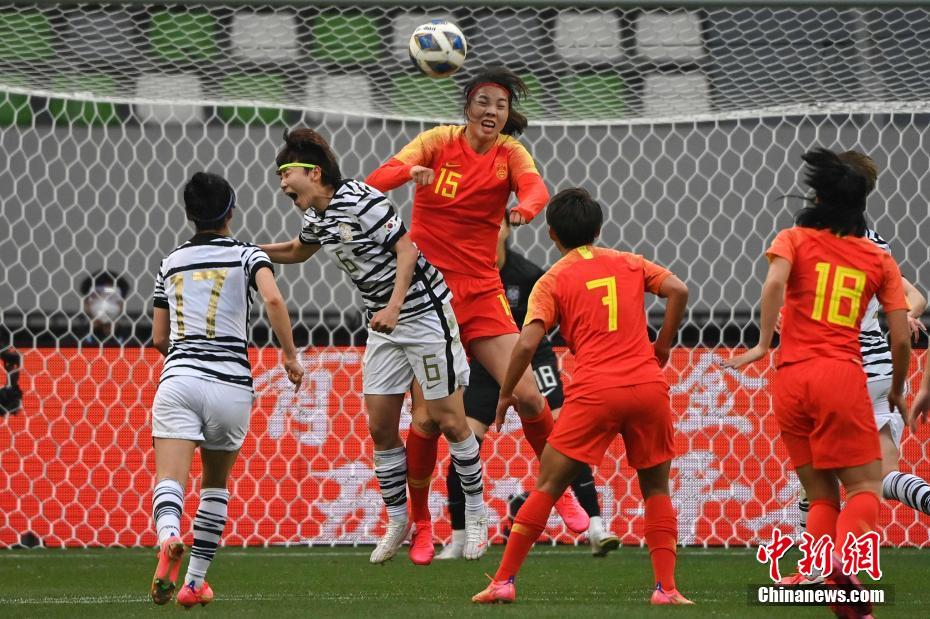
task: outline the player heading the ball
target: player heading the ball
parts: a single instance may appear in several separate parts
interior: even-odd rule
[[[427,259],[441,271],[453,293],[452,303],[466,350],[500,383],[503,379],[508,358],[518,336],[496,264],[496,248],[500,222],[506,215],[512,225],[522,225],[533,219],[543,208],[550,195],[528,151],[516,138],[527,126],[528,120],[515,106],[527,95],[526,85],[515,73],[501,66],[482,69],[468,80],[463,89],[464,125],[435,127],[418,135],[391,159],[369,175],[366,182],[384,192],[415,181],[411,237]],[[434,551],[428,501],[429,485],[436,462],[438,431],[422,420],[417,394],[414,389],[414,419],[407,443],[412,515],[417,527],[410,552],[413,563],[426,564],[432,561]],[[538,458],[554,425],[551,409],[539,390],[528,367],[514,390],[519,402],[518,412],[527,439]],[[583,533],[590,521],[570,491],[557,501],[556,509],[572,531]],[[511,193],[515,193],[519,203],[508,213],[506,207]]]
[[[439,271],[424,258],[415,245],[391,202],[378,190],[360,181],[342,178],[336,156],[321,135],[306,127],[284,133],[284,143],[275,160],[281,189],[304,214],[301,232],[294,240],[261,246],[276,263],[304,262],[322,248],[362,294],[368,318],[368,337],[363,364],[363,390],[374,447],[375,470],[389,517],[387,531],[371,555],[371,563],[383,563],[394,556],[410,531],[405,488],[407,469],[405,448],[398,431],[404,396],[415,377],[426,397],[428,417],[445,435],[466,495],[466,559],[478,559],[487,548],[487,521],[478,441],[466,422],[461,392],[469,378],[468,363],[450,302],[452,294]]]
[[[500,389],[496,421],[499,427],[508,408],[515,403],[514,389],[547,332],[557,325],[575,359],[575,369],[558,422],[543,452],[536,486],[516,516],[500,566],[488,587],[471,599],[478,603],[510,602],[515,600],[515,578],[532,546],[545,527],[553,505],[585,465],[598,466],[614,437],[622,435],[629,464],[636,469],[645,505],[645,539],[653,566],[655,586],[651,600],[653,604],[691,604],[675,588],[677,516],[669,495],[669,467],[675,455],[673,418],[667,384],[662,372],[686,308],[689,289],[669,271],[637,255],[594,246],[604,220],[600,205],[582,188],[562,190],[550,202],[545,213],[550,236],[563,257],[536,283],[530,298],[524,326],[512,354]],[[663,324],[654,343],[649,342],[644,301],[646,291],[667,299]]]
[[[184,549],[180,536],[180,523],[193,452],[199,445],[203,467],[199,507],[193,522],[193,544],[189,566],[176,602],[185,607],[212,602],[213,592],[205,578],[220,541],[227,519],[229,495],[226,481],[247,433],[253,398],[251,368],[248,355],[248,322],[252,289],[256,289],[264,301],[268,318],[281,346],[288,378],[299,388],[304,372],[297,359],[287,308],[275,282],[272,265],[267,255],[259,247],[231,238],[229,224],[235,211],[236,195],[226,180],[214,174],[197,172],[183,188],[186,217],[193,222],[197,233],[162,259],[155,281],[152,344],[166,358],[152,408],[152,432],[155,455],[156,477],[152,506],[159,543],[158,564],[150,591],[155,604],[167,604],[173,594]]]

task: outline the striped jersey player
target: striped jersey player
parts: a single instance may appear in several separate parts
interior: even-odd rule
[[[227,521],[229,494],[226,482],[248,429],[253,397],[251,369],[247,349],[247,329],[252,289],[257,290],[265,303],[266,313],[281,346],[288,379],[299,387],[304,371],[298,362],[286,306],[276,285],[269,257],[259,247],[231,238],[229,226],[235,206],[235,194],[225,178],[198,171],[184,187],[186,217],[194,223],[196,234],[161,260],[155,283],[152,337],[154,347],[166,357],[152,408],[152,433],[155,456],[156,477],[152,505],[159,545],[158,562],[150,593],[155,604],[165,604],[173,597],[184,547],[179,529],[193,453],[199,445],[203,467],[199,506],[193,521],[193,542],[188,570],[176,600],[185,607],[212,602],[214,593],[205,579]]]
[[[362,182],[342,178],[335,155],[321,135],[307,127],[288,132],[276,162],[282,190],[304,214],[300,235],[290,241],[261,246],[275,263],[304,262],[321,249],[345,272],[362,295],[368,318],[368,337],[363,364],[363,389],[374,448],[375,470],[389,517],[386,533],[371,555],[371,563],[382,563],[394,556],[410,531],[406,492],[407,472],[406,453],[398,428],[404,395],[415,378],[425,394],[431,422],[439,426],[446,437],[466,496],[466,559],[478,559],[487,548],[487,522],[478,442],[466,422],[461,390],[468,384],[469,369],[450,301],[452,296],[441,273],[420,254],[391,202],[380,191]]]

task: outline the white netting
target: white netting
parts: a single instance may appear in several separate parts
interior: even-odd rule
[[[913,282],[928,259],[930,174],[930,10],[923,8],[604,8],[596,4],[557,8],[487,4],[419,5],[156,4],[130,2],[114,4],[17,4],[0,7],[0,144],[7,164],[0,169],[0,206],[8,234],[0,235],[0,336],[25,351],[24,411],[0,424],[0,546],[32,530],[50,544],[151,543],[148,512],[151,456],[146,414],[158,368],[157,356],[137,348],[148,339],[150,296],[159,259],[189,233],[180,205],[180,187],[196,168],[220,172],[237,188],[241,207],[233,224],[236,235],[255,242],[292,238],[300,217],[278,192],[271,167],[283,128],[305,122],[329,137],[347,176],[363,177],[436,120],[460,122],[459,86],[482,63],[505,63],[526,78],[532,93],[524,108],[532,124],[523,139],[551,190],[581,184],[596,194],[609,213],[602,242],[646,254],[688,280],[693,294],[683,341],[670,372],[682,434],[675,484],[683,542],[749,544],[778,522],[795,522],[784,454],[774,444],[765,375],[748,378],[715,370],[716,348],[756,341],[748,320],[759,296],[765,244],[798,206],[777,198],[796,189],[800,153],[813,145],[863,150],[875,158],[881,171],[868,213]],[[359,390],[359,349],[364,333],[355,292],[331,266],[317,260],[278,272],[312,373],[309,389],[294,401],[279,383],[267,327],[259,316],[253,333],[260,392],[249,444],[236,473],[232,543],[363,542],[378,534],[381,516]],[[405,55],[413,27],[437,16],[456,22],[469,40],[469,59],[454,79],[433,80],[417,75]],[[113,340],[123,347],[97,349],[83,306],[82,279],[101,268],[123,275],[131,285]],[[626,542],[639,543],[641,524],[635,484],[616,447],[598,473],[605,514]],[[508,496],[532,480],[532,461],[514,426],[489,443],[489,490],[498,516]],[[927,546],[927,522],[900,508],[886,515],[888,540]],[[556,257],[537,221],[515,233],[514,246],[543,266]],[[930,474],[930,458],[912,437],[905,444],[904,469]],[[391,194],[409,220],[410,189]]]

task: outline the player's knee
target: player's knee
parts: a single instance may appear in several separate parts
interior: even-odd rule
[[[411,427],[423,436],[431,437],[439,434],[441,430],[438,424],[427,416],[422,418],[418,416],[413,419],[411,423]]]
[[[520,417],[536,417],[542,412],[545,406],[545,398],[535,389],[531,391],[527,390],[522,393],[515,393],[518,401],[519,413]]]
[[[403,444],[397,427],[386,424],[378,423],[369,418],[369,432],[374,444],[375,449],[381,451],[394,448]]]

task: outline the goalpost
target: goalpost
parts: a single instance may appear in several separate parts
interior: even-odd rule
[[[756,343],[753,322],[765,266],[762,254],[776,229],[789,225],[799,204],[780,197],[799,191],[800,153],[815,145],[860,150],[874,157],[881,171],[867,213],[908,276],[921,290],[930,232],[930,9],[917,2],[838,2],[811,8],[788,2],[457,1],[255,1],[50,3],[17,0],[0,8],[0,209],[6,234],[0,234],[0,348],[14,342],[24,355],[24,410],[0,419],[0,548],[15,544],[29,531],[48,545],[151,545],[149,506],[152,457],[147,415],[160,365],[157,353],[140,347],[149,337],[152,282],[160,258],[191,234],[180,205],[180,188],[196,169],[226,175],[239,194],[233,234],[256,243],[294,237],[300,217],[278,191],[272,164],[284,128],[307,123],[329,138],[347,176],[362,178],[426,127],[462,121],[460,85],[481,64],[503,63],[525,78],[532,92],[522,108],[532,124],[522,138],[551,190],[584,185],[599,199],[608,215],[601,242],[645,255],[676,272],[692,288],[688,317],[669,369],[682,453],[672,473],[682,544],[755,545],[777,525],[790,532],[797,523],[793,479],[770,412],[770,369],[761,365],[740,375],[716,365],[733,347]],[[227,544],[368,543],[380,536],[382,516],[361,398],[360,360],[364,326],[354,291],[334,268],[316,260],[278,269],[278,280],[290,307],[308,371],[307,386],[295,397],[285,387],[264,317],[254,319],[256,402],[250,436],[234,474]],[[509,496],[522,490],[533,477],[533,459],[514,417],[500,435],[491,431],[485,451],[494,540]],[[469,40],[465,69],[449,80],[418,76],[407,58],[407,38],[416,26],[435,17],[454,21]],[[616,443],[596,475],[606,521],[625,543],[641,543],[642,517],[635,479]],[[130,286],[117,322],[115,348],[84,342],[91,328],[83,303],[82,279],[102,269],[123,276]],[[882,511],[887,543],[929,546],[928,520],[902,507]],[[514,247],[545,267],[557,257],[540,218],[514,233]],[[905,439],[902,468],[927,476],[930,452],[918,439]],[[447,535],[442,464],[433,487],[438,536]],[[407,186],[390,194],[408,221],[412,190]],[[572,542],[554,518],[550,538]]]

